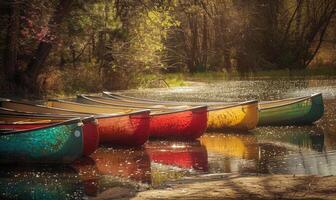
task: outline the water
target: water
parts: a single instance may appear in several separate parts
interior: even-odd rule
[[[0,170],[0,199],[10,198],[15,199],[80,199],[98,195],[107,190],[119,186],[132,186],[136,185],[149,186],[158,186],[168,181],[199,174],[220,173],[259,174],[295,174],[336,175],[336,111],[336,80],[330,79],[318,79],[314,80],[257,80],[217,82],[206,84],[198,84],[189,87],[154,89],[134,90],[124,91],[125,94],[155,99],[193,101],[240,101],[254,99],[269,100],[307,95],[317,92],[322,92],[325,100],[325,113],[323,118],[314,125],[308,126],[262,127],[249,132],[242,133],[234,132],[207,132],[200,140],[190,142],[153,140],[148,142],[141,148],[129,149],[116,149],[109,147],[101,147],[92,156],[81,160],[71,166],[61,167],[39,167],[3,166]]]

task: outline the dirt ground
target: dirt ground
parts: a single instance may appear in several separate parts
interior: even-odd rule
[[[202,200],[213,199],[242,199],[246,200],[251,199],[332,199],[336,199],[336,176],[330,176],[326,177],[310,176],[268,175],[257,176],[255,175],[247,175],[217,174],[215,175],[207,175],[188,178],[167,183],[159,188],[155,188],[139,192],[131,188],[123,188],[119,187],[113,188],[102,193],[97,197],[92,199],[100,200],[105,199],[126,199],[139,200],[172,199],[198,199]]]

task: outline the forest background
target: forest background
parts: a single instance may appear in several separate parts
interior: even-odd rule
[[[266,74],[277,77],[283,73],[293,75],[307,74],[328,75],[336,75],[336,1],[332,0],[48,0],[0,0],[0,90],[3,95],[28,96],[42,96],[48,94],[72,94],[78,92],[98,92],[102,90],[112,90],[139,87],[158,86],[161,80],[166,84],[170,77],[177,78],[186,74],[208,76],[215,74],[228,78],[233,77],[239,78]]]

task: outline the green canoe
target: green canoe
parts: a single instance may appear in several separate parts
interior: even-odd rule
[[[66,164],[70,163],[78,158],[82,156],[83,141],[82,123],[80,119],[76,118],[41,128],[18,131],[0,132],[0,163],[28,163],[51,164],[55,163],[62,164]]]
[[[300,125],[311,124],[316,121],[322,117],[324,112],[324,108],[322,94],[318,93],[319,94],[314,94],[310,96],[304,97],[295,98],[279,100],[278,101],[262,102],[259,105],[259,111],[260,109],[258,126],[273,125]]]

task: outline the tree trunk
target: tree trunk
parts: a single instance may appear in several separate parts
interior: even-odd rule
[[[202,69],[205,70],[206,70],[208,59],[208,22],[207,17],[204,13],[203,20],[203,36],[202,40],[203,38],[202,45]]]
[[[59,28],[65,16],[67,16],[71,8],[73,1],[74,0],[60,0],[60,1],[54,12],[54,13],[49,22],[49,32],[45,37],[47,41],[42,41],[38,46],[38,47],[29,63],[25,72],[26,79],[30,81],[29,83],[22,83],[24,84],[28,84],[33,93],[38,87],[37,86],[37,78],[44,66],[44,64],[50,52],[52,47],[55,42],[52,38],[56,36]]]
[[[189,66],[190,73],[191,72],[196,72],[197,70],[198,61],[197,63],[198,39],[198,24],[196,14],[192,14],[192,16],[189,23],[190,23],[191,35],[191,44],[192,42],[191,49],[191,60],[192,66]]]
[[[4,60],[4,67],[5,65],[4,72],[8,80],[11,84],[14,80],[14,77],[17,70],[18,45],[18,35],[20,26],[19,21],[19,13],[20,8],[19,3],[15,0],[11,2],[11,6],[10,17],[8,32],[7,30],[7,43],[5,51]]]

